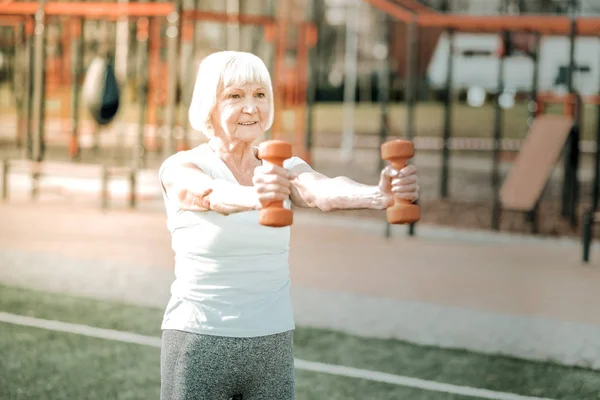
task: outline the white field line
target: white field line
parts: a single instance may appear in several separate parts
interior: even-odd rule
[[[442,383],[386,373],[349,367],[295,359],[295,365],[297,369],[346,377],[362,379],[406,387],[416,388],[424,390],[468,396],[482,399],[499,400],[553,400],[547,398],[524,396],[515,394]],[[0,322],[43,329],[87,336],[121,342],[143,345],[160,348],[161,344],[161,338],[114,330],[97,328],[90,326],[36,318],[0,312]]]

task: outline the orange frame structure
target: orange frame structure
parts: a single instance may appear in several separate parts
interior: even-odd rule
[[[365,0],[366,2],[411,27],[436,28],[452,32],[491,33],[501,34],[508,33],[535,33],[537,37],[557,35],[571,37],[570,65],[574,63],[573,42],[575,37],[587,36],[600,37],[600,17],[576,17],[548,15],[461,15],[440,13],[414,0]],[[578,104],[585,103],[598,104],[600,96],[587,96],[583,98],[574,91],[571,78],[569,78],[569,93],[565,95],[558,95],[536,92],[532,100],[539,106],[534,115],[543,112],[546,103],[555,102],[563,105],[563,114],[578,119],[582,114]],[[574,180],[563,188],[563,215],[570,215],[572,224],[574,223],[577,198],[578,134],[572,135],[568,153],[568,166],[566,170]],[[450,138],[450,125],[449,96],[446,96],[446,113],[442,154],[442,175],[440,192],[442,197],[446,197],[449,153],[447,144]],[[494,139],[496,143],[494,147],[493,184],[496,193],[499,185],[498,163],[501,132],[501,112],[498,105],[496,111]],[[594,185],[593,212],[598,205],[600,196],[600,174],[597,170],[600,166],[600,125],[598,135],[596,155],[596,173]],[[412,120],[413,95],[412,90],[407,95],[407,108],[409,116],[407,126],[407,135],[411,138],[413,129]],[[494,201],[494,211],[492,217],[492,226],[497,225],[498,217],[497,213],[498,197]],[[413,71],[411,66],[415,57],[411,48],[407,63],[407,71]],[[505,56],[506,43],[503,39],[503,48],[499,49],[498,56],[502,63]],[[500,72],[499,79],[499,90],[503,85],[503,78]],[[451,82],[451,68],[448,67],[448,82]],[[413,81],[413,76],[407,76],[407,82]],[[408,42],[415,39],[407,35]],[[453,56],[450,50],[449,63]],[[499,71],[503,71],[501,63]],[[449,84],[448,90],[452,90]]]
[[[189,29],[185,26],[191,21],[207,21],[231,23],[261,25],[265,27],[265,40],[273,42],[275,49],[274,85],[276,108],[276,119],[272,130],[274,138],[291,139],[294,146],[294,152],[308,161],[311,157],[304,143],[304,130],[306,107],[306,91],[308,67],[308,50],[316,44],[317,37],[316,26],[309,22],[294,22],[266,16],[221,13],[193,10],[182,10],[174,3],[139,3],[111,4],[88,2],[60,2],[49,1],[44,4],[45,16],[55,16],[109,20],[117,20],[124,17],[135,18],[166,18],[174,13],[178,13],[182,31],[178,39],[181,43],[183,36],[189,35]],[[39,9],[41,3],[29,1],[0,2],[0,18],[17,24],[24,19],[30,27],[34,15]],[[291,26],[299,29],[298,40],[295,44],[297,62],[293,68],[285,65],[284,54],[290,47],[290,43],[286,43],[286,32]],[[285,132],[282,123],[282,114],[287,108],[294,112],[293,132]],[[28,36],[32,34],[31,29],[27,29]],[[149,98],[154,99],[158,97],[149,94]]]
[[[400,21],[407,23],[413,22],[422,27],[450,29],[456,32],[499,33],[506,31],[539,33],[545,35],[569,35],[571,28],[571,21],[569,17],[544,15],[531,16],[527,15],[470,15],[442,14],[414,0],[363,0]],[[576,36],[600,36],[600,17],[577,17],[575,21]]]

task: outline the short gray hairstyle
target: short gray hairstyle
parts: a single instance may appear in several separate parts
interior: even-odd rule
[[[213,135],[213,129],[210,123],[210,116],[216,105],[218,95],[225,89],[233,85],[241,85],[249,83],[262,85],[268,90],[268,98],[271,111],[265,130],[270,129],[273,123],[274,115],[274,104],[272,83],[270,75],[266,66],[260,58],[251,53],[234,51],[219,51],[211,54],[202,60],[199,66],[188,115],[192,128],[201,132],[209,137]]]

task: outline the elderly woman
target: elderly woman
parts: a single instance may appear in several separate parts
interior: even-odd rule
[[[284,206],[315,207],[322,210],[367,208],[383,210],[394,203],[394,196],[412,201],[418,198],[416,168],[412,165],[398,171],[388,166],[382,171],[379,184],[371,186],[357,183],[346,177],[331,178],[315,171],[300,158],[292,157],[279,167],[260,161],[254,143],[271,127],[273,120],[273,89],[267,68],[259,58],[249,53],[226,51],[211,54],[203,60],[198,70],[189,116],[193,128],[201,131],[209,138],[208,142],[190,150],[177,153],[165,160],[159,171],[167,217],[175,258],[175,279],[171,287],[171,298],[164,313],[161,358],[161,396],[162,400],[189,399],[224,400],[241,396],[244,400],[267,399],[287,400],[295,398],[293,343],[294,321],[289,291],[290,283],[288,259],[290,227],[272,228],[258,224],[258,210],[274,201],[284,201]]]

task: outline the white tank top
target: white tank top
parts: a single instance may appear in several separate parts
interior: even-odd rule
[[[171,297],[164,314],[162,328],[222,336],[249,337],[274,334],[294,329],[294,321],[289,291],[290,283],[288,258],[290,234],[290,227],[276,228],[266,227],[258,224],[258,211],[247,211],[224,216],[212,211],[196,212],[181,210],[162,193],[167,215],[167,225],[172,237],[172,248],[175,254],[175,279],[171,286]],[[213,178],[238,183],[229,169],[206,143],[193,149],[177,153],[165,160],[159,170],[159,178],[167,164],[184,160],[192,162]],[[297,157],[284,161],[284,168],[289,169],[305,161]],[[291,205],[288,199],[283,205],[288,209]]]

